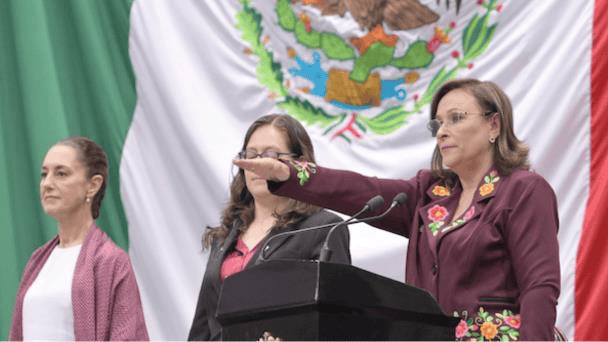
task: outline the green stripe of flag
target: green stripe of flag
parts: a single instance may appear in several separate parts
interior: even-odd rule
[[[126,220],[119,194],[119,165],[122,148],[133,113],[136,99],[135,82],[128,53],[129,16],[132,1],[120,0],[88,1],[77,0],[2,0],[0,4],[0,106],[0,256],[0,275],[0,338],[8,336],[16,291],[23,267],[34,249],[56,234],[56,224],[43,213],[39,202],[38,189],[40,163],[47,149],[56,141],[67,136],[76,135],[87,136],[101,144],[108,154],[110,165],[110,181],[98,223],[123,248],[128,248],[128,233]]]

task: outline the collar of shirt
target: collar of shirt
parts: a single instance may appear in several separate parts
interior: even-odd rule
[[[227,253],[222,264],[220,276],[222,281],[226,278],[231,275],[239,272],[243,270],[248,264],[253,256],[259,249],[263,240],[261,241],[255,246],[250,250],[244,242],[240,239],[238,239],[235,246],[233,250]]]

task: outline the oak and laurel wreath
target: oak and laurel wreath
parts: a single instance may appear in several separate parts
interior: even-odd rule
[[[328,115],[322,108],[316,107],[306,100],[302,100],[289,94],[289,91],[285,85],[280,63],[274,60],[272,51],[266,49],[261,27],[262,15],[250,5],[254,0],[238,0],[243,7],[236,15],[236,27],[242,32],[242,39],[250,45],[250,53],[258,57],[259,62],[256,71],[259,82],[267,88],[269,93],[282,98],[276,105],[307,125],[317,125],[326,129],[324,134],[328,133],[347,119],[351,114]],[[374,117],[369,118],[361,115],[357,115],[354,123],[361,131],[365,132],[369,130],[378,135],[386,135],[392,133],[402,126],[410,115],[420,112],[422,108],[430,103],[435,92],[443,83],[456,77],[461,69],[468,68],[469,64],[486,50],[492,39],[498,24],[489,25],[490,15],[493,11],[497,11],[497,0],[490,0],[486,3],[479,1],[485,10],[485,15],[475,14],[468,23],[462,34],[462,54],[457,51],[457,65],[448,70],[445,65],[435,75],[425,91],[415,102],[413,108],[406,111],[402,105],[391,107]],[[346,60],[358,58],[348,52],[347,45],[338,35],[324,32],[311,32],[325,38],[326,43],[317,47],[329,58]],[[294,34],[298,35],[297,21],[288,0],[278,0],[275,9],[290,20],[294,20]],[[340,56],[328,55],[327,42],[339,47]],[[418,44],[422,41],[415,41],[410,47],[414,44]],[[284,28],[286,23],[280,23]],[[350,140],[343,135],[345,139]]]

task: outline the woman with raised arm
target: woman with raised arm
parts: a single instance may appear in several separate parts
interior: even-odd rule
[[[149,340],[137,284],[128,255],[121,249],[96,225],[95,220],[99,217],[101,205],[108,182],[108,161],[104,150],[96,143],[89,139],[81,137],[72,137],[60,141],[50,148],[45,157],[41,167],[40,196],[43,210],[57,221],[58,233],[55,237],[33,253],[25,268],[17,294],[9,340],[82,340],[86,341],[131,340]]]
[[[268,190],[266,180],[247,170],[240,169],[231,184],[229,202],[223,212],[220,226],[208,229],[203,238],[203,248],[211,248],[188,340],[222,340],[222,329],[216,317],[216,310],[221,286],[224,279],[244,269],[268,260],[319,260],[321,248],[330,228],[305,231],[295,234],[282,234],[327,224],[336,224],[342,221],[340,217],[321,208],[288,198],[271,194]],[[261,117],[250,126],[245,136],[242,149],[237,156],[237,160],[270,160],[301,165],[314,165],[314,153],[311,141],[303,126],[296,120],[287,115],[272,114]],[[348,228],[343,227],[335,231],[328,241],[333,251],[330,262],[349,264],[350,260]]]
[[[270,191],[274,194],[288,197],[351,215],[361,208],[368,199],[379,194],[389,199],[401,192],[407,193],[407,204],[394,210],[381,220],[370,224],[409,238],[406,266],[406,282],[431,292],[446,313],[462,318],[455,333],[457,339],[516,340],[550,340],[554,339],[557,301],[560,291],[560,270],[557,235],[558,227],[558,214],[556,197],[550,185],[539,175],[529,170],[528,147],[514,135],[512,109],[509,99],[496,84],[472,79],[448,81],[437,91],[432,102],[429,129],[437,142],[429,170],[422,170],[409,180],[373,178],[351,172],[271,160],[234,160],[236,165],[268,180]]]

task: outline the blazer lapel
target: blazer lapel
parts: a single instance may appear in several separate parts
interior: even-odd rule
[[[226,255],[231,248],[235,241],[238,236],[239,231],[237,222],[235,222],[223,242],[219,243],[218,247],[214,249],[212,248],[211,254],[209,257],[209,263],[206,268],[211,272],[207,275],[211,281],[211,283],[219,295],[220,288],[222,284],[221,275],[221,270],[222,264]]]
[[[441,240],[448,234],[461,228],[468,222],[475,219],[481,215],[486,204],[495,194],[499,186],[500,177],[495,169],[491,168],[483,177],[475,193],[470,205],[461,216],[454,219],[454,215],[457,208],[458,202],[462,189],[459,182],[450,190],[444,184],[442,179],[428,187],[427,194],[431,200],[428,204],[420,208],[418,213],[422,221],[422,229],[421,234],[427,234],[429,244],[434,253],[437,253]]]
[[[278,236],[280,234],[294,231],[297,225],[298,224],[291,224],[280,230],[274,230],[270,231],[266,238],[262,242],[261,248],[256,252],[252,258],[254,262],[250,262],[246,267],[246,268],[260,263],[270,259],[271,255],[275,252],[287,241],[292,238],[294,234],[289,234]]]
[[[500,177],[495,169],[491,168],[483,177],[478,186],[470,205],[461,216],[448,225],[441,229],[438,243],[448,234],[463,227],[466,223],[476,219],[483,211],[489,200],[494,197],[499,186]]]

